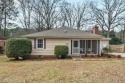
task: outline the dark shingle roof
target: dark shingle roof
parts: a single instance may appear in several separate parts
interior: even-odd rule
[[[35,38],[39,37],[50,38],[103,38],[103,36],[94,34],[92,33],[86,32],[82,30],[77,30],[77,29],[62,27],[64,28],[58,28],[44,31],[35,33],[22,36],[22,37]]]

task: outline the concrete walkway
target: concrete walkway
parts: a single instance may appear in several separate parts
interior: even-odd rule
[[[122,55],[120,56],[125,57],[125,53],[110,53],[108,54],[118,55]]]

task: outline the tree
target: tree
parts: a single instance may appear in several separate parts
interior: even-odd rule
[[[4,28],[3,33],[0,33],[4,35],[2,36],[6,36],[6,30],[7,26],[14,25],[9,21],[11,20],[15,20],[15,16],[16,18],[18,13],[16,6],[15,8],[14,0],[0,0],[0,29],[2,31],[1,29]]]
[[[73,27],[75,23],[74,18],[73,6],[71,5],[72,4],[65,1],[64,0],[61,4],[60,9],[60,15],[59,19],[60,17],[59,23],[60,21],[61,26]]]
[[[57,9],[59,2],[62,0],[36,0],[38,1],[34,0],[33,3],[34,1],[34,7],[33,5],[34,13],[33,19],[35,23],[35,25],[39,26],[38,27],[37,30],[40,31],[46,29],[48,30],[55,27],[56,22],[57,24],[59,14],[58,9],[58,7]]]
[[[72,5],[72,4],[65,1],[63,1],[60,7],[60,14],[61,12],[60,17],[60,21],[59,19],[61,26],[76,27],[77,29],[81,29],[87,20],[88,20],[87,16],[88,10],[87,12],[89,4],[87,1],[87,3],[83,2],[82,4],[78,3],[76,5]]]
[[[30,33],[28,29],[32,28],[31,27],[31,18],[33,5],[33,1],[31,0],[18,0],[18,1],[20,5],[19,4],[21,15],[22,15],[20,19],[19,17],[19,19],[23,27],[24,28],[25,28],[26,33]]]
[[[108,42],[112,45],[115,45],[122,44],[122,43],[121,39],[116,36],[117,33],[116,32],[112,30],[111,32],[110,30],[109,37],[112,39]]]
[[[75,21],[77,29],[81,29],[83,26],[83,24],[84,26],[87,20],[88,22],[89,18],[88,19],[87,14],[89,16],[88,10],[89,12],[88,8],[89,4],[87,1],[87,3],[83,2],[82,4],[78,3],[76,4],[78,5],[74,6],[75,19],[77,20],[75,20],[76,22]]]
[[[121,39],[117,37],[114,37],[108,42],[112,45],[117,45],[122,44]]]
[[[125,0],[102,0],[102,4],[103,2],[102,8],[99,8],[92,3],[91,4],[91,8],[96,18],[96,22],[99,23],[97,24],[101,26],[99,27],[101,27],[103,31],[107,31],[107,37],[109,37],[110,30],[111,30],[118,26],[119,24],[117,23],[121,20],[117,18],[119,17],[119,16],[125,12]]]

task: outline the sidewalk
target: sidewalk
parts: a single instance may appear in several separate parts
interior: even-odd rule
[[[125,57],[125,53],[117,53],[113,52],[115,53],[110,53],[108,54],[118,55],[122,55],[120,56]]]

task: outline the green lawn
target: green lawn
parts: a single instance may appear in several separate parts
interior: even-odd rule
[[[125,60],[118,60],[100,61],[82,61],[64,60],[55,60],[33,61],[29,60],[21,61],[11,61],[7,58],[1,58],[0,61],[0,83],[121,83],[125,82]]]

